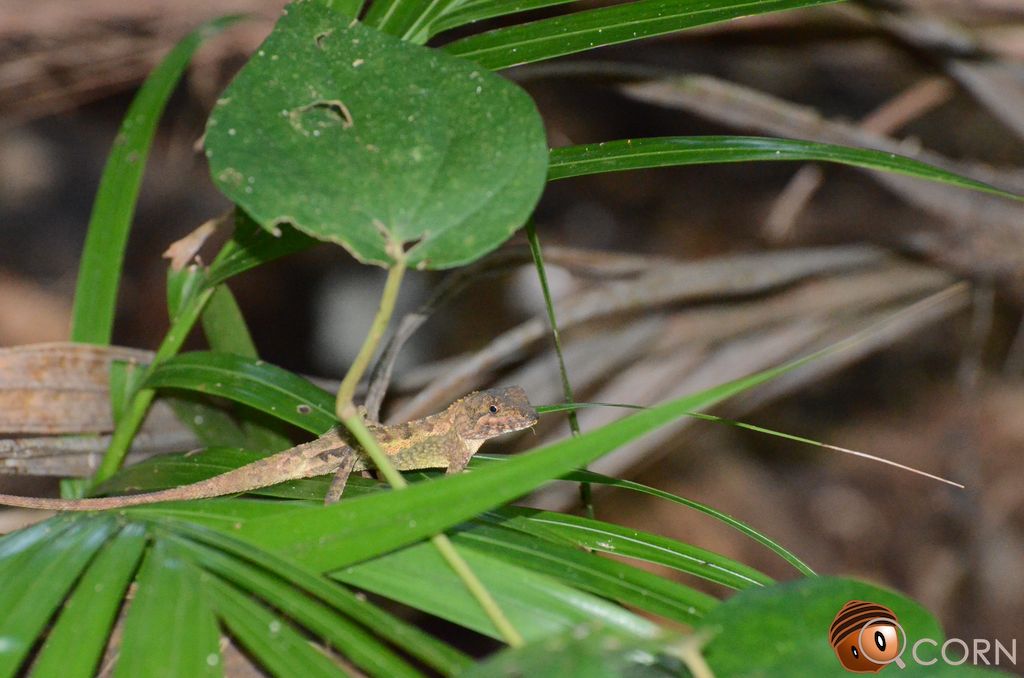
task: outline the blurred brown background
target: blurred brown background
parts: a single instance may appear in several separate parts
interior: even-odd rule
[[[948,290],[940,300],[887,332],[873,332],[862,351],[820,365],[721,409],[722,413],[783,431],[892,458],[967,484],[963,491],[869,462],[745,431],[693,421],[624,451],[607,469],[699,501],[749,522],[801,556],[820,573],[857,575],[907,592],[938,613],[952,636],[1009,639],[1024,637],[1024,477],[1021,471],[1024,341],[1018,338],[1024,277],[1024,210],[1006,200],[905,179],[881,178],[848,168],[759,163],[650,171],[567,180],[550,186],[537,213],[539,233],[553,260],[552,281],[562,314],[596,303],[566,334],[569,369],[580,399],[649,403],[765,367],[852,333],[926,296]],[[907,154],[1024,193],[1024,6],[1017,0],[910,0],[841,5],[738,22],[509,71],[536,97],[554,145],[656,135],[764,134],[870,146]],[[106,154],[135,87],[171,44],[203,20],[226,13],[251,12],[257,17],[207,45],[170,103],[150,160],[129,248],[115,338],[121,345],[154,348],[165,330],[163,249],[228,206],[212,187],[195,146],[212,100],[266,32],[282,3],[245,0],[161,3],[88,0],[66,3],[8,0],[0,5],[0,346],[66,339],[72,291],[91,201]],[[264,358],[294,370],[337,378],[356,349],[375,307],[383,272],[358,266],[341,250],[323,247],[244,275],[232,284]],[[523,341],[518,349],[473,369],[469,356],[520,323],[544,323],[534,274],[527,268],[474,282],[453,302],[443,307],[404,350],[395,395],[409,396],[432,384],[421,400],[395,400],[388,411],[399,417],[446,395],[439,383],[463,366],[468,384],[520,380],[538,403],[561,400],[557,369],[546,336]],[[793,571],[755,543],[692,511],[628,493],[597,493],[597,516],[664,534],[737,558],[782,579]],[[609,288],[643,296],[679,284],[660,301],[602,312]],[[443,276],[416,274],[404,290],[404,311],[415,309]],[[536,497],[540,505],[571,506],[573,487]],[[580,418],[585,429],[621,413],[601,410]],[[538,432],[542,439],[566,434],[565,422],[549,423]]]

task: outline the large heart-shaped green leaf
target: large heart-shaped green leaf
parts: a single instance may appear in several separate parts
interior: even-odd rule
[[[811,577],[764,588],[752,588],[739,593],[710,611],[700,622],[698,628],[714,634],[703,651],[716,677],[745,676],[792,678],[851,675],[842,668],[829,641],[829,628],[841,606],[852,600],[867,601],[886,606],[892,610],[906,635],[901,637],[903,669],[887,669],[884,675],[916,676],[943,676],[996,675],[971,666],[953,666],[940,660],[930,663],[945,639],[943,631],[932,615],[917,603],[895,592],[855,580],[821,577]],[[916,662],[912,647],[922,639],[933,640],[921,646],[918,655],[926,664]]]
[[[471,261],[496,247],[524,222],[542,193],[548,160],[542,121],[530,97],[514,84],[470,62],[372,30],[316,2],[301,0],[290,5],[272,33],[222,96],[208,121],[205,147],[217,186],[268,231],[285,222],[316,238],[341,244],[362,261],[388,266],[405,250],[408,264],[422,268],[446,268]]]

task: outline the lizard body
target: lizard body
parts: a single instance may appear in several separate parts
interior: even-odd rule
[[[138,495],[70,500],[26,497],[0,494],[0,505],[64,511],[85,511],[109,509],[168,501],[182,501],[242,493],[286,481],[334,473],[335,477],[325,499],[325,503],[333,503],[340,498],[349,474],[355,470],[369,470],[375,468],[369,457],[349,439],[341,429],[336,427],[319,438],[213,477],[184,486]],[[471,393],[439,413],[408,423],[389,426],[371,424],[368,428],[398,470],[446,468],[448,473],[461,472],[483,443],[493,437],[534,426],[538,417],[522,388],[514,386]]]

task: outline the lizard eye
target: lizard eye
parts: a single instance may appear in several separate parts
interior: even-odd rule
[[[497,413],[498,409],[495,405],[491,405],[489,408],[490,413]]]

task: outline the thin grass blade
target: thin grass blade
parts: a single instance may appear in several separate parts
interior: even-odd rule
[[[780,544],[746,523],[702,503],[632,481],[613,478],[589,471],[575,471],[564,476],[565,480],[579,482],[585,479],[591,483],[615,487],[645,494],[688,507],[711,517],[736,530],[769,549],[791,565],[802,574],[813,577],[816,573],[798,557]]]
[[[471,1],[459,4],[455,8],[441,14],[429,24],[429,32],[430,36],[436,35],[442,32],[488,19],[516,14],[554,6],[572,3],[579,0],[469,0]]]
[[[669,538],[597,520],[566,514],[505,507],[489,514],[504,527],[582,548],[641,560],[669,567],[737,590],[755,586],[765,586],[774,582],[771,578],[755,569],[716,553],[685,544]]]
[[[72,341],[105,345],[110,343],[118,290],[126,245],[143,173],[157,125],[166,103],[197,48],[206,40],[242,18],[235,15],[207,22],[184,38],[149,75],[129,107],[105,166],[92,210],[78,276],[74,301],[71,337]]]
[[[445,46],[445,50],[452,54],[475,61],[489,69],[496,70],[584,51],[607,45],[618,44],[748,16],[827,4],[837,0],[639,0],[506,27],[458,40]]]
[[[894,173],[1019,200],[1023,197],[988,184],[955,174],[913,159],[886,152],[799,140],[761,137],[705,136],[701,137],[665,137],[630,139],[552,149],[549,167],[549,180],[554,180],[599,173],[672,166],[759,161],[810,161],[829,162]]]

